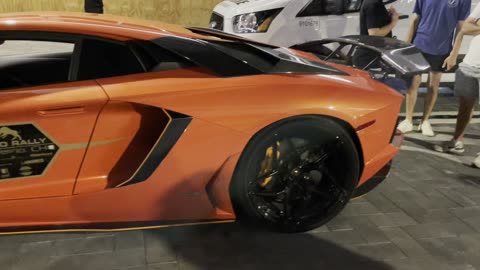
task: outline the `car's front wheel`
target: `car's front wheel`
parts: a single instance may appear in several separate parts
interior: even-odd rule
[[[235,211],[239,218],[251,220],[262,223],[277,231],[286,232],[301,232],[311,230],[324,224],[337,215],[343,209],[350,199],[359,178],[360,165],[358,153],[356,146],[347,130],[335,121],[327,117],[310,116],[289,119],[275,124],[265,129],[255,136],[247,146],[240,159],[234,174],[230,188],[230,192]]]

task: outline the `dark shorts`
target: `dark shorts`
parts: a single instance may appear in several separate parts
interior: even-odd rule
[[[433,55],[421,52],[426,60],[429,64],[431,68],[431,71],[436,72],[444,72],[445,70],[443,67],[444,62],[449,55],[450,54],[442,55]]]
[[[480,92],[479,79],[467,75],[460,69],[459,68],[456,72],[455,83],[455,96],[460,97],[479,98]]]

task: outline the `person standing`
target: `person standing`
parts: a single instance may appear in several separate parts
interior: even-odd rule
[[[360,35],[365,36],[373,36],[393,38],[393,32],[399,21],[399,15],[394,7],[386,8],[383,0],[364,0],[360,9]],[[358,48],[353,57],[353,66],[359,68],[364,69],[368,65],[370,69],[381,69],[378,61],[372,63],[379,55],[379,54],[368,49]],[[398,91],[400,90],[397,88],[404,88],[395,81],[391,81],[385,78],[382,82]],[[400,76],[400,79],[404,81],[407,87],[411,87],[412,80],[412,76]]]
[[[393,36],[392,32],[399,20],[399,15],[393,7],[387,10],[382,0],[364,0],[360,9],[360,35],[370,36],[391,37]],[[367,66],[377,55],[370,50],[363,50],[360,47],[353,57],[354,66],[362,68]]]
[[[104,0],[85,0],[84,6],[85,10],[85,12],[90,13],[95,13],[102,14],[104,13],[103,6],[104,8],[103,1]]]
[[[473,114],[475,106],[478,102],[480,93],[480,27],[479,23],[480,19],[480,4],[478,4],[463,25],[456,39],[451,53],[442,66],[450,71],[456,65],[459,53],[464,36],[475,36],[469,45],[469,49],[463,61],[459,66],[456,72],[455,89],[455,94],[459,99],[459,108],[455,133],[451,141],[445,144],[443,149],[451,153],[460,154],[464,152],[464,134]],[[478,156],[473,162],[476,167],[480,168],[480,152]]]
[[[449,55],[452,50],[452,45],[456,30],[461,28],[463,23],[470,13],[471,7],[471,0],[416,0],[413,18],[406,40],[409,43],[413,43],[421,52],[430,65],[431,69],[429,73],[428,86],[428,92],[425,98],[423,117],[418,129],[425,136],[436,136],[429,121],[430,116],[436,102],[443,71],[443,63]],[[398,129],[404,133],[413,132],[413,114],[418,94],[418,89],[421,83],[421,75],[416,75],[413,80],[412,85],[407,91],[406,98],[406,119],[398,125]]]

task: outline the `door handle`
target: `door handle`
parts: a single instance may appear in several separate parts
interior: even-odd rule
[[[83,106],[72,106],[74,107],[55,108],[43,110],[38,111],[38,114],[42,116],[53,116],[62,115],[75,114],[84,113],[85,111],[85,107]]]

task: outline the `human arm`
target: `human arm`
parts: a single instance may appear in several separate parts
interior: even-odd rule
[[[465,36],[466,35],[476,36],[480,34],[480,25],[478,24],[479,20],[480,19],[468,18],[463,25],[461,29],[461,34],[462,32]]]
[[[417,31],[420,20],[420,16],[414,12],[412,20],[409,27],[405,41],[408,43],[412,43],[413,41],[413,39]]]
[[[460,29],[456,37],[452,51],[445,61],[443,66],[447,71],[451,69],[456,65],[463,40],[464,36],[475,36],[480,35],[480,26],[478,23],[479,19],[473,17],[469,17],[465,22],[459,22]]]
[[[480,17],[480,4],[477,4],[473,11],[471,11],[471,1],[466,1],[466,6],[463,7],[461,16],[460,20],[461,22],[459,23],[461,27],[460,28],[458,32],[462,32],[465,35],[470,35],[475,36],[479,34],[480,30],[480,26],[478,25]]]

